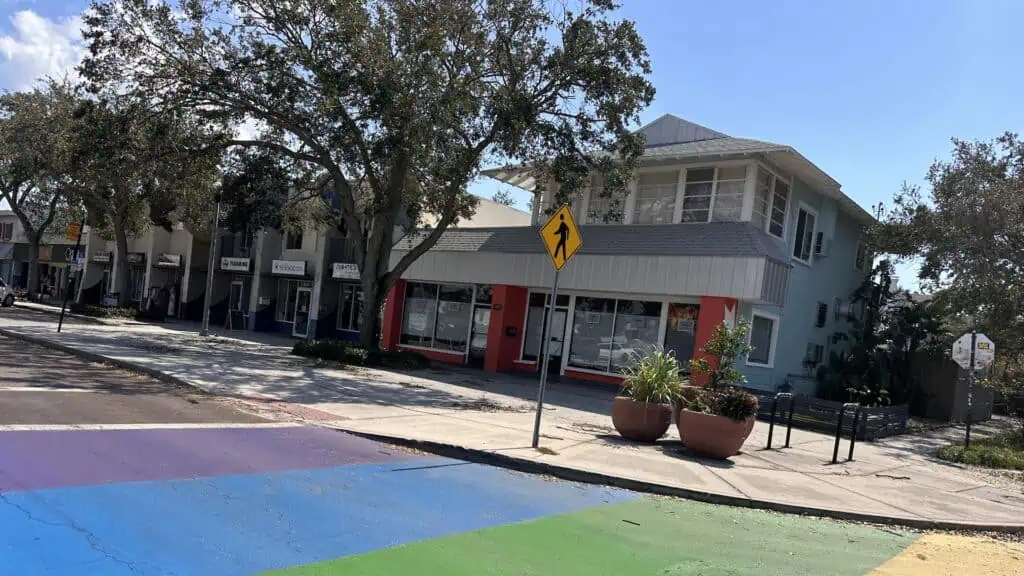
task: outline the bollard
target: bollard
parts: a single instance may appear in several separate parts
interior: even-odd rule
[[[838,453],[840,444],[842,428],[843,418],[848,407],[854,407],[859,408],[859,404],[855,403],[844,403],[840,408],[838,413],[836,434],[833,453],[832,464],[836,464],[838,461]]]
[[[862,414],[862,408],[859,403],[855,411],[852,429],[851,439],[847,461],[853,461],[854,450],[858,432],[858,427]]]
[[[777,405],[780,398],[788,399],[790,403],[789,418],[789,429],[787,429],[787,438],[785,447],[789,448],[789,440],[792,422],[792,405],[793,403],[792,394],[783,392],[784,393],[777,393],[773,399],[768,437],[766,449],[771,449],[774,429],[777,411]]]
[[[790,395],[790,400],[788,416],[787,425],[787,430],[786,437],[785,448],[790,448],[790,442],[793,419],[795,401],[791,393]]]

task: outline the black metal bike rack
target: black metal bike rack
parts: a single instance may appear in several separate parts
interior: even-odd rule
[[[855,444],[858,431],[858,427],[862,411],[862,406],[858,403],[845,403],[840,408],[838,412],[835,440],[832,460],[832,464],[838,463],[838,455],[842,433],[843,419],[847,410],[852,407],[854,411],[849,451],[847,461],[853,461]]]
[[[789,400],[787,424],[786,440],[784,447],[789,449],[791,436],[794,408],[794,401],[793,394],[784,392],[776,394],[772,402],[771,415],[767,444],[766,449],[772,449],[772,443],[778,405],[780,399]]]

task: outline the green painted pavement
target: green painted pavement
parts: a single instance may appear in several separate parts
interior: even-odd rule
[[[391,574],[501,576],[551,575],[564,576],[624,575],[774,575],[861,576],[902,551],[914,541],[917,535],[898,533],[860,525],[691,502],[648,498],[517,524],[500,526],[275,572],[279,576],[387,575]]]

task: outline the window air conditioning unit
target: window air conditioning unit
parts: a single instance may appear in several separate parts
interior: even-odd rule
[[[826,237],[823,232],[817,232],[814,245],[814,255],[817,257],[828,257],[830,250],[832,241],[832,237]]]
[[[859,311],[859,307],[850,302],[839,301],[835,307],[835,318],[837,321],[848,320],[858,317]]]

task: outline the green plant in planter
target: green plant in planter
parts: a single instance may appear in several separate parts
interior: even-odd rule
[[[747,379],[734,367],[737,359],[753,350],[747,339],[751,324],[742,318],[734,327],[730,327],[724,322],[717,327],[712,337],[700,351],[706,356],[691,361],[691,370],[695,373],[709,374],[709,387],[690,395],[683,404],[690,411],[727,417],[736,421],[743,421],[757,415],[758,401],[756,396],[737,387],[745,383]],[[714,362],[708,361],[707,356],[711,357]]]
[[[632,352],[623,372],[624,379],[621,394],[630,397],[635,401],[642,402],[667,404],[673,402],[678,396],[684,382],[680,374],[680,364],[673,352],[665,352],[659,346],[648,351]]]
[[[735,367],[735,363],[738,358],[754,350],[748,343],[748,337],[750,329],[750,324],[746,319],[742,318],[731,328],[724,321],[717,326],[712,336],[701,350],[704,357],[691,360],[691,372],[701,374],[709,374],[710,389],[720,390],[726,387],[746,384],[746,379]],[[709,361],[706,356],[710,356],[713,362]]]

